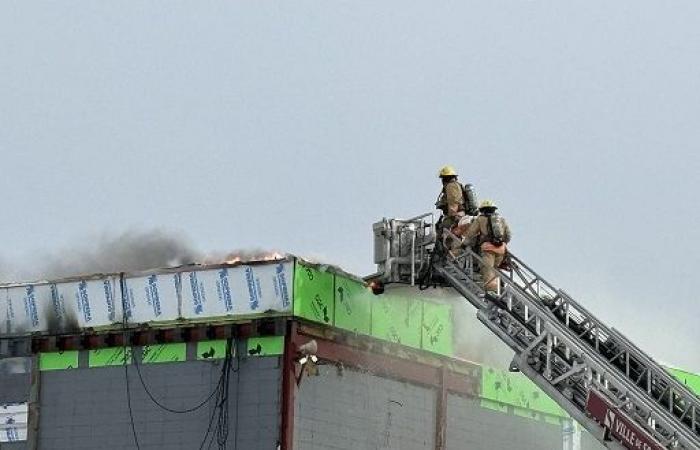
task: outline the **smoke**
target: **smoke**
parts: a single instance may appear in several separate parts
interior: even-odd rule
[[[508,369],[515,353],[486,327],[476,316],[476,309],[461,297],[456,297],[453,309],[453,315],[455,331],[455,350],[456,356],[503,370]]]
[[[415,288],[407,287],[392,287],[390,292],[408,296],[428,298],[432,301],[452,305],[453,323],[453,335],[454,353],[456,357],[500,369],[507,370],[513,357],[514,352],[480,322],[476,316],[476,309],[466,300],[450,288],[436,288],[419,291]]]
[[[62,249],[46,253],[38,258],[32,257],[29,263],[17,263],[11,264],[0,258],[0,281],[5,282],[36,280],[48,280],[99,273],[135,272],[199,263],[204,264],[232,263],[259,260],[271,260],[285,258],[285,253],[260,249],[239,249],[231,251],[202,252],[196,248],[184,234],[162,229],[150,230],[131,230],[118,234],[105,234],[95,237],[87,237],[80,242]]]
[[[0,276],[7,281],[50,279],[97,273],[112,273],[126,271],[139,271],[194,263],[202,259],[202,254],[192,246],[189,240],[181,234],[160,229],[144,230],[145,231],[133,230],[115,235],[104,235],[93,238],[87,238],[84,242],[46,254],[41,258],[32,258],[32,264],[23,264],[11,271],[2,269],[6,267],[0,264]],[[14,278],[8,279],[8,274]]]

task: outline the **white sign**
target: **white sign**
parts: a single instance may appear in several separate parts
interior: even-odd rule
[[[171,321],[179,319],[179,300],[178,289],[180,273],[160,274],[156,273],[143,276],[126,278],[125,282],[126,314],[129,323],[144,323],[156,321]]]
[[[122,320],[121,303],[118,277],[109,276],[99,279],[82,280],[73,282],[63,282],[49,284],[53,316],[60,329],[70,329],[76,326],[83,327],[93,327],[106,326]]]
[[[5,306],[5,311],[8,322],[6,325],[9,333],[16,334],[29,333],[48,329],[48,323],[52,314],[51,309],[49,285],[45,284],[29,284],[27,285],[10,287],[3,289],[3,294]]]
[[[231,268],[226,267],[182,273],[182,317],[187,318],[204,318],[231,315],[247,315],[273,311],[282,312],[291,310],[291,288],[293,264],[285,261],[276,264],[254,265],[244,265]]]
[[[6,285],[0,288],[0,335],[21,335],[36,332],[70,332],[82,328],[99,328],[121,323],[126,315],[129,325],[185,319],[204,319],[224,316],[261,314],[272,312],[289,312],[292,308],[293,261],[286,261],[182,271],[182,272],[127,275],[122,282],[117,275],[97,276],[76,281],[45,282],[21,285]],[[122,298],[126,305],[125,312],[122,306]]]
[[[25,402],[24,404],[20,404],[0,405],[0,442],[10,442],[27,441],[27,436],[28,405]]]

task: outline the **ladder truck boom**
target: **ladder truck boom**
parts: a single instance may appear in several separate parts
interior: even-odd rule
[[[700,398],[672,376],[665,369],[618,331],[607,326],[566,293],[546,280],[515,255],[510,254],[508,268],[495,271],[502,288],[496,296],[486,292],[478,272],[484,263],[480,256],[469,249],[460,250],[457,254],[440,251],[432,215],[428,213],[411,219],[385,219],[374,224],[374,259],[379,271],[370,278],[386,283],[406,283],[419,286],[438,285],[451,287],[476,308],[478,319],[516,353],[510,370],[521,371],[607,447],[649,450],[674,449],[700,449]]]

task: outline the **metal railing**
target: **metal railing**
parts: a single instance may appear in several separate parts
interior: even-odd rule
[[[589,419],[586,409],[586,400],[591,390],[602,392],[642,429],[666,448],[700,449],[700,399],[620,333],[606,326],[567,294],[547,281],[514,255],[510,255],[510,269],[497,270],[495,274],[503,288],[502,293],[496,297],[487,296],[475,272],[485,264],[481,257],[468,249],[455,256],[448,255],[436,264],[436,272],[477,308],[479,319],[515,351],[514,365],[533,380],[587,428],[600,430],[601,425]]]

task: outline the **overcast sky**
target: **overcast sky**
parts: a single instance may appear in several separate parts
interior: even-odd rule
[[[0,133],[2,209],[0,258],[6,268],[36,264],[47,254],[90,243],[100,234],[162,227],[189,237],[193,246],[209,251],[259,246],[319,257],[359,274],[372,273],[371,223],[383,216],[411,216],[431,209],[439,188],[436,171],[449,163],[485,197],[496,199],[514,234],[511,250],[664,362],[700,371],[700,304],[695,273],[700,261],[700,153],[700,2],[592,1],[375,2],[371,1],[167,2],[39,2],[7,1],[0,3]]]

